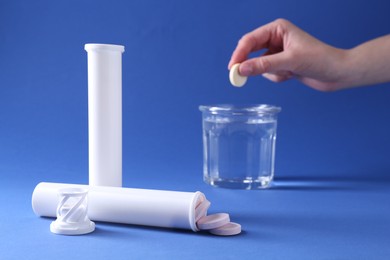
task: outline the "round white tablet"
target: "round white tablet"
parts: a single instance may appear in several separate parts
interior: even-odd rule
[[[245,76],[241,76],[239,73],[239,69],[240,63],[237,63],[232,66],[229,73],[229,78],[232,85],[236,87],[241,87],[246,83],[247,79],[247,77]]]
[[[200,230],[206,230],[215,229],[223,226],[230,222],[230,218],[228,214],[226,213],[216,213],[218,214],[214,214],[202,217],[197,221],[197,225]]]
[[[211,204],[206,198],[201,204],[196,207],[195,212],[195,221],[197,222],[199,219],[207,214],[207,211]]]
[[[209,230],[210,233],[215,235],[224,236],[229,236],[236,235],[241,233],[241,225],[237,223],[231,222],[230,222],[225,225],[221,227],[214,229]]]

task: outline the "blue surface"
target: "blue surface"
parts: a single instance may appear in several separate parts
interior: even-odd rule
[[[231,87],[228,80],[227,62],[238,40],[244,33],[279,17],[287,18],[322,40],[342,48],[350,48],[362,42],[388,33],[390,3],[384,0],[372,1],[311,1],[307,0],[243,1],[156,1],[4,1],[0,2],[0,182],[2,190],[0,216],[0,259],[63,259],[67,257],[93,259],[233,259],[241,258],[288,259],[390,259],[390,207],[388,201],[390,193],[390,84],[386,84],[334,93],[319,93],[293,81],[277,85],[259,77],[250,78],[246,86],[239,89]],[[212,203],[211,212],[229,212],[233,220],[242,224],[244,231],[240,236],[225,238],[187,231],[98,223],[96,232],[86,236],[68,237],[51,234],[49,230],[50,219],[36,217],[31,208],[31,194],[36,184],[42,181],[74,183],[87,183],[88,164],[87,123],[87,60],[83,45],[90,42],[123,44],[126,48],[123,58],[123,157],[124,185],[130,187],[204,192]],[[201,116],[197,105],[211,103],[267,103],[283,107],[279,118],[276,163],[277,186],[265,191],[242,191],[211,188],[202,182]]]
[[[389,182],[385,182],[318,179],[282,179],[275,182],[275,187],[269,190],[259,191],[243,191],[211,188],[202,183],[196,175],[188,172],[189,177],[182,175],[178,176],[174,182],[168,183],[161,175],[154,178],[156,184],[150,185],[140,182],[135,186],[192,191],[199,190],[203,191],[211,202],[210,213],[228,212],[232,220],[242,224],[243,233],[233,237],[219,237],[203,233],[195,233],[191,231],[103,223],[99,222],[94,233],[88,235],[75,237],[55,235],[50,232],[49,226],[53,219],[36,217],[31,210],[30,199],[34,181],[26,181],[16,187],[17,177],[2,181],[4,186],[0,200],[2,207],[0,212],[2,237],[0,247],[0,259],[79,259],[83,257],[90,259],[249,259],[388,259],[390,254],[389,241],[390,225]]]

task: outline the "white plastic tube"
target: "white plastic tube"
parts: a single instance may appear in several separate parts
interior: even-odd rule
[[[88,109],[89,131],[89,184],[96,186],[111,186],[122,187],[122,54],[124,51],[124,46],[119,45],[99,44],[86,44],[85,49],[88,54]]]
[[[118,223],[173,228],[190,229],[197,232],[198,230],[195,220],[195,209],[197,205],[206,199],[203,193],[199,192],[186,192],[155,190],[125,188],[113,187],[103,187],[71,184],[51,183],[42,182],[37,185],[32,196],[32,207],[36,215],[48,217],[56,217],[56,211],[58,203],[58,190],[65,188],[81,188],[89,190],[88,197],[88,216],[91,220]]]

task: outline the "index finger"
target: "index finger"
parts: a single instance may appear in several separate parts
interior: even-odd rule
[[[268,47],[269,43],[277,30],[278,23],[275,21],[260,27],[244,35],[239,41],[231,57],[228,67],[230,69],[234,64],[239,63],[245,61],[250,53],[256,51],[263,49]]]

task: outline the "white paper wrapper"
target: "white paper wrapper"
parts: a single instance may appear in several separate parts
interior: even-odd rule
[[[48,217],[56,217],[56,211],[58,203],[58,190],[64,188],[81,188],[89,190],[88,197],[88,215],[91,220],[118,223],[161,227],[170,228],[190,229],[194,231],[199,231],[195,222],[195,209],[198,204],[206,199],[204,194],[200,192],[187,192],[156,190],[93,186],[72,184],[52,183],[42,182],[37,185],[32,196],[32,208],[36,215]]]

